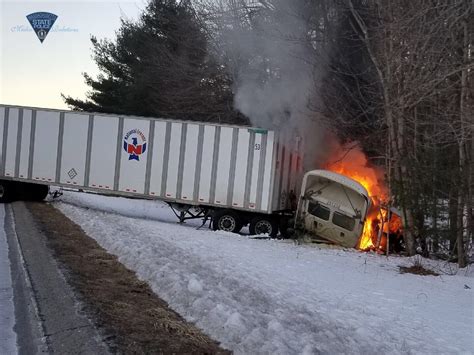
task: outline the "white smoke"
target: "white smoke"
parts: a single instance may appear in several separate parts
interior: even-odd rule
[[[311,34],[310,19],[306,7],[308,2],[301,0],[272,0],[270,5],[268,1],[260,2],[255,6],[254,11],[249,17],[248,26],[234,26],[226,35],[226,41],[235,73],[234,102],[235,108],[248,117],[253,125],[286,133],[294,138],[302,136],[305,149],[305,170],[314,168],[320,151],[323,132],[316,114],[309,109],[310,103],[319,100],[315,84],[320,79],[323,69],[317,65],[317,51]]]

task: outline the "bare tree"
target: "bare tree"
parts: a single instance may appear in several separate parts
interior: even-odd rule
[[[457,255],[460,267],[465,266],[464,237],[466,233],[466,211],[472,203],[472,190],[468,152],[472,142],[472,123],[468,123],[470,104],[469,78],[473,65],[469,50],[472,46],[471,32],[467,28],[473,5],[462,1],[436,1],[424,0],[416,2],[400,0],[385,2],[380,1],[358,2],[347,0],[347,6],[352,16],[354,29],[365,47],[377,74],[377,78],[381,93],[382,119],[387,128],[388,141],[387,159],[391,162],[389,176],[393,179],[392,190],[397,204],[402,208],[405,227],[405,236],[409,255],[415,254],[415,237],[423,238],[425,233],[426,201],[430,198],[435,211],[440,199],[449,199],[450,204],[457,206],[449,219],[456,233]],[[447,179],[437,171],[445,164],[454,167],[446,175],[453,176],[454,186],[440,186],[438,181]],[[436,210],[433,230],[437,232]],[[451,155],[441,157],[433,152]]]

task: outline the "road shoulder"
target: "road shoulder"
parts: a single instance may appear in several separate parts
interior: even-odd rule
[[[113,352],[128,353],[169,353],[222,354],[229,353],[192,324],[187,322],[154,293],[146,282],[140,281],[135,274],[120,263],[116,257],[106,252],[96,241],[85,234],[82,229],[50,204],[40,203],[27,203],[26,205],[38,227],[47,238],[47,244],[53,252],[54,256],[67,272],[68,281],[86,307],[87,312],[104,334],[108,334],[108,344]]]
[[[47,244],[47,238],[34,221],[34,218],[23,202],[16,202],[7,206],[7,218],[11,219],[7,227],[8,240],[11,251],[12,271],[14,290],[16,324],[15,329],[18,336],[18,342],[20,353],[41,353],[39,352],[78,354],[91,353],[108,353],[107,347],[93,324],[82,311],[83,307],[66,281]]]

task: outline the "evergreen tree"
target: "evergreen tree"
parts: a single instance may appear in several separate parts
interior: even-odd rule
[[[123,20],[115,41],[92,37],[93,57],[101,73],[95,79],[85,73],[85,81],[91,89],[87,94],[87,100],[82,100],[63,95],[64,100],[72,109],[79,110],[194,120],[226,122],[240,122],[245,121],[232,108],[233,96],[226,75],[207,53],[207,41],[205,28],[196,15],[189,1],[163,0],[151,0],[146,9],[137,22]]]

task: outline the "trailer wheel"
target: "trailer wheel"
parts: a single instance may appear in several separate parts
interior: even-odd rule
[[[32,184],[23,182],[16,182],[15,187],[15,195],[16,199],[21,200],[29,200],[30,198],[30,192]]]
[[[215,230],[228,231],[226,232],[238,233],[242,229],[243,225],[242,221],[238,214],[234,211],[228,210],[219,211],[215,212],[213,219],[213,229]]]
[[[0,180],[0,203],[7,203],[12,201],[15,194],[14,184],[8,181],[4,181]]]
[[[250,221],[249,230],[251,235],[255,235],[266,234],[273,238],[277,236],[278,232],[278,224],[275,218],[273,218],[270,216],[257,216]]]
[[[25,199],[32,201],[40,201],[44,200],[47,196],[49,192],[49,186],[45,185],[37,184],[29,184],[25,186],[26,191],[25,195]]]

